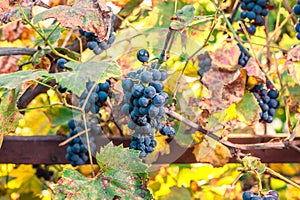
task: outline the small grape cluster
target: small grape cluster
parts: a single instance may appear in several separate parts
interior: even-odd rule
[[[84,107],[85,112],[88,113],[89,111],[94,114],[98,113],[100,109],[108,98],[109,96],[109,92],[111,84],[110,80],[109,79],[104,82],[105,83],[100,83],[96,84],[96,83],[92,81],[88,81],[86,84],[86,88],[83,92],[80,97],[80,102],[79,107]],[[88,98],[87,102],[86,99],[86,98]],[[92,91],[90,94],[91,89]]]
[[[238,64],[242,66],[243,67],[245,67],[250,57],[250,56],[240,44],[239,43],[237,44],[239,48],[241,53],[239,57]]]
[[[167,77],[167,73],[162,70],[155,69],[155,64],[151,68],[147,68],[139,70],[135,72],[130,72],[127,79],[126,77],[122,82],[122,86],[124,93],[124,104],[122,107],[122,112],[130,117],[130,121],[128,123],[128,127],[136,132],[132,136],[132,141],[129,148],[140,150],[140,157],[145,157],[149,153],[153,152],[156,142],[154,139],[154,129],[159,130],[162,135],[170,136],[174,136],[175,130],[171,127],[167,125],[163,125],[161,122],[165,115],[164,105],[168,100],[168,94],[162,91],[164,86],[163,82]],[[149,55],[149,53],[145,53],[143,49],[143,52],[138,52],[137,56],[140,61],[146,62],[147,58],[140,59],[138,55]]]
[[[199,76],[203,77],[204,73],[210,70],[211,68],[212,59],[211,58],[208,53],[209,52],[205,52],[205,53],[200,54],[197,56],[199,69],[198,72],[197,72]]]
[[[79,166],[85,164],[88,159],[88,155],[87,142],[85,138],[86,137],[76,137],[68,143],[66,158],[68,160],[69,160],[71,165],[74,166]],[[89,131],[89,139],[91,150],[93,153],[96,149],[95,139],[94,136],[102,133],[102,130],[100,126],[97,125],[101,122],[95,117],[92,117],[90,121],[86,123],[86,126]],[[68,123],[68,127],[70,128],[70,132],[68,136],[68,139],[75,135],[84,131],[85,129],[84,121],[83,120],[77,121],[73,119],[70,119]]]
[[[278,89],[277,91],[269,80],[268,82],[266,83],[267,89],[264,88],[264,84],[262,83],[259,84],[254,87],[251,91],[255,97],[258,102],[260,107],[262,111],[260,114],[260,122],[272,123],[276,110],[279,106],[279,102],[280,101],[276,100],[279,95]]]
[[[247,29],[248,33],[251,34],[255,34],[256,30],[256,26],[262,26],[265,24],[265,20],[264,17],[268,14],[268,10],[267,6],[268,0],[241,0],[241,7],[243,11],[241,12],[240,17],[243,19],[248,19],[250,24],[249,28],[248,26]]]
[[[54,174],[54,172],[53,171],[48,169],[47,166],[43,167],[40,165],[34,164],[33,167],[34,169],[35,167],[36,171],[35,173],[38,178],[45,178],[43,179],[49,181],[52,177]]]
[[[111,47],[112,43],[114,42],[116,38],[113,32],[114,31],[113,27],[115,18],[115,15],[113,15],[111,19],[111,26],[109,38],[107,41],[100,41],[100,40],[94,33],[85,31],[81,29],[79,30],[80,34],[86,37],[88,42],[87,47],[94,52],[95,55],[99,55],[100,54],[104,51]]]
[[[297,5],[295,5],[295,7],[293,9],[295,15],[298,15],[298,22],[295,26],[295,31],[296,29],[297,34],[296,36],[299,41],[300,39],[300,0],[298,0]]]
[[[243,200],[279,200],[279,195],[276,191],[272,190],[269,190],[266,195],[263,196],[259,196],[261,195],[255,193],[252,191],[245,191],[242,196]]]

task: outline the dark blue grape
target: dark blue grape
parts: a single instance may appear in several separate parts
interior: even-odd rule
[[[137,53],[137,59],[141,62],[147,62],[149,59],[149,52],[148,51],[144,49],[140,49]]]
[[[157,107],[159,107],[163,106],[165,102],[165,98],[161,95],[157,95],[153,100],[153,104]]]
[[[247,13],[248,12],[245,11],[241,12],[240,16],[243,20],[244,19],[247,17]]]
[[[101,90],[98,94],[99,100],[101,104],[102,102],[102,104],[107,100],[108,96],[106,92],[102,91]]]
[[[65,65],[68,61],[67,60],[63,58],[59,58],[57,61],[57,63],[58,67],[63,68],[61,69],[65,68]]]
[[[88,43],[87,47],[91,50],[93,50],[97,48],[98,48],[98,43],[95,41],[92,41],[88,42]]]
[[[270,98],[275,99],[279,96],[279,94],[278,90],[273,90],[275,89],[271,90],[266,94],[270,97]]]
[[[300,5],[295,5],[297,6],[294,6],[293,10],[295,14],[296,15],[300,15]]]
[[[256,16],[256,14],[252,11],[251,11],[247,13],[247,18],[250,20],[254,20]]]
[[[252,196],[253,197],[255,195],[254,192],[250,191],[245,191],[242,196],[243,200],[250,200]]]
[[[156,89],[152,86],[149,86],[145,88],[144,93],[145,97],[149,98],[153,98],[154,97],[156,93]]]

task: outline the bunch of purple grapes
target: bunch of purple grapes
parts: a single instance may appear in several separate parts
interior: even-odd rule
[[[175,132],[173,127],[163,124],[162,121],[165,115],[165,110],[164,106],[168,99],[168,94],[163,91],[164,86],[163,81],[167,79],[167,74],[165,71],[152,68],[147,68],[129,73],[127,78],[122,81],[122,86],[124,93],[124,104],[122,107],[122,112],[130,117],[130,120],[127,127],[135,131],[132,137],[132,141],[129,148],[140,150],[140,157],[145,157],[149,153],[153,152],[157,142],[154,139],[154,129],[158,130],[163,135],[170,136],[174,136]],[[137,57],[141,62],[145,62],[149,59],[140,59],[140,55],[150,55],[145,53],[143,48],[143,53],[138,52]]]
[[[88,113],[89,111],[94,114],[98,113],[100,109],[108,98],[110,94],[109,90],[110,90],[111,83],[109,79],[102,83],[95,84],[95,82],[89,81],[86,84],[86,88],[83,92],[80,97],[80,102],[79,107],[84,107],[85,112]],[[90,93],[91,89],[93,91]],[[89,99],[86,101],[87,97]]]
[[[260,121],[263,122],[270,123],[273,121],[276,110],[279,106],[279,102],[277,99],[277,98],[279,95],[278,89],[277,91],[269,80],[268,82],[267,80],[266,87],[267,85],[266,90],[263,83],[261,83],[255,86],[251,91],[255,97],[258,102],[260,107],[262,111],[260,114]]]
[[[243,200],[279,200],[279,195],[276,191],[272,190],[269,190],[266,195],[263,196],[259,196],[261,195],[255,193],[252,191],[245,191],[242,196]]]
[[[300,14],[300,0],[298,0],[297,5],[296,4],[293,10],[295,15],[298,15],[298,22],[295,26],[295,31],[296,29],[297,34],[296,36],[299,41],[300,39],[300,16],[299,18]]]
[[[109,38],[107,41],[100,41],[100,40],[95,34],[91,32],[87,32],[81,29],[79,30],[80,34],[86,37],[88,42],[88,48],[93,51],[95,55],[99,55],[100,54],[104,51],[111,47],[112,43],[114,42],[116,37],[115,36],[113,33],[114,29],[113,28],[115,17],[115,15],[113,15],[111,19],[111,26]]]
[[[205,52],[205,53],[200,54],[197,56],[199,69],[197,73],[198,73],[199,76],[203,77],[204,73],[210,70],[211,66],[212,60],[208,53],[209,52]]]
[[[85,164],[88,159],[88,155],[87,142],[85,137],[76,137],[68,143],[66,158],[68,160],[69,160],[71,165],[74,166],[79,166]],[[94,151],[95,153],[96,147],[95,140],[94,136],[102,134],[102,130],[100,126],[98,124],[101,122],[95,117],[91,118],[86,124],[86,126],[88,130],[90,146],[92,154]],[[68,123],[68,127],[70,128],[70,132],[68,136],[68,139],[75,135],[84,131],[85,129],[84,121],[83,120],[77,121],[73,119],[70,119]]]
[[[268,14],[268,10],[267,6],[268,0],[241,0],[241,7],[243,11],[241,12],[240,17],[243,19],[248,19],[249,23],[249,25],[247,28],[248,33],[251,34],[255,34],[256,30],[256,26],[262,26],[265,24],[265,20],[264,17]]]

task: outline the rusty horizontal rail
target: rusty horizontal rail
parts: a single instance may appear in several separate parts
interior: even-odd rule
[[[63,146],[58,146],[58,144],[64,141],[67,138],[63,136],[5,136],[3,144],[0,150],[0,163],[31,164],[64,164],[69,163],[65,158],[67,145]],[[242,152],[245,153],[251,153],[251,155],[259,157],[263,162],[270,163],[286,163],[291,162],[296,163],[300,163],[300,153],[293,149],[287,149],[253,149]],[[171,153],[167,155],[159,155],[154,164],[185,163],[195,163],[197,162],[193,154],[193,147],[185,148],[181,146],[174,140],[169,140],[170,150]],[[252,144],[266,142],[270,141],[275,138],[284,137],[287,135],[266,136],[240,135],[241,134],[236,135],[232,134],[228,139],[230,142],[238,144]],[[97,148],[103,146],[111,141],[116,145],[122,144],[126,147],[128,147],[130,143],[130,137],[113,137],[109,138],[103,137],[96,138]],[[228,162],[235,163],[236,159],[232,159]],[[300,137],[296,137],[295,140],[300,141]]]

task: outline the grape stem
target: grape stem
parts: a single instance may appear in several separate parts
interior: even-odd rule
[[[265,169],[265,173],[266,172],[286,182],[290,184],[299,189],[300,189],[300,185],[299,185],[293,181],[285,177],[279,173],[270,168],[266,167]]]
[[[283,0],[283,3],[287,10],[290,14],[294,14],[293,13],[293,10],[290,6],[287,0]],[[297,20],[295,16],[293,15],[292,18],[292,20],[295,26],[297,24]]]
[[[91,169],[92,171],[92,176],[95,177],[94,167],[93,162],[92,154],[90,144],[88,133],[87,122],[86,116],[84,112],[83,111],[82,115],[84,122],[85,131],[86,139],[88,150],[89,157]]]
[[[36,28],[30,21],[27,17],[24,11],[24,10],[20,4],[19,2],[18,5],[21,11],[23,18],[24,21],[29,25],[30,25],[33,30],[38,33],[38,34],[50,48],[54,54],[58,56],[59,57],[63,58],[67,60],[72,61],[76,63],[77,63],[79,62],[75,60],[58,52],[52,45],[49,41],[47,36],[47,38],[46,38],[43,36],[41,32],[36,29]],[[51,32],[52,33],[54,30]],[[50,35],[51,37],[51,34]]]
[[[78,137],[86,133],[84,129],[83,131],[80,132],[67,139],[60,143],[59,144],[58,146],[63,146],[67,144],[71,141],[77,137]],[[90,129],[87,130],[90,131]]]
[[[239,174],[234,180],[231,185],[231,187],[234,187],[239,180],[244,174],[243,172]]]
[[[261,177],[259,173],[255,170],[251,172],[255,172],[254,173],[257,179],[258,183],[258,191],[261,196],[262,194],[262,190],[263,190]]]

